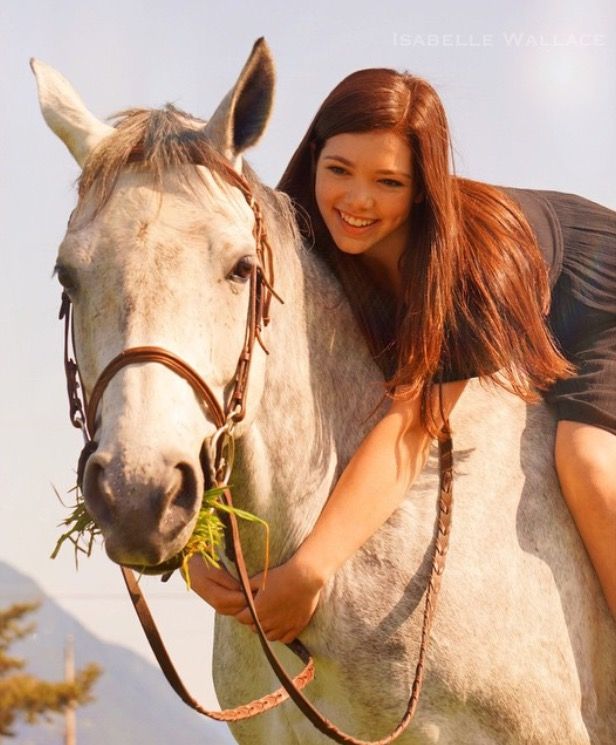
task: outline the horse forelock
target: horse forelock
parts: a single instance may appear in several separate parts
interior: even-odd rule
[[[222,160],[203,136],[202,131],[204,123],[169,104],[161,110],[135,108],[118,113],[113,117],[115,130],[95,148],[85,162],[79,181],[79,200],[89,197],[96,210],[100,210],[108,200],[121,172],[133,163],[152,173],[153,181],[160,187],[164,175],[170,168],[187,164],[204,165],[221,176],[225,170]],[[224,173],[228,180],[231,175]]]
[[[242,174],[237,173],[226,158],[216,150],[204,134],[205,121],[168,104],[163,109],[128,109],[113,116],[115,132],[105,138],[86,160],[79,182],[79,202],[73,216],[83,218],[82,206],[87,203],[87,219],[96,216],[108,202],[122,172],[131,166],[150,173],[153,185],[162,195],[164,176],[172,169],[182,178],[184,185],[190,190],[194,189],[195,181],[192,177],[199,169],[187,169],[182,166],[204,166],[220,185],[238,187],[248,199],[253,196],[259,203],[277,243],[284,244],[290,241],[295,247],[300,241],[296,226],[296,215],[289,199],[283,194],[264,185],[249,165],[243,160]],[[207,187],[206,179],[201,180]]]

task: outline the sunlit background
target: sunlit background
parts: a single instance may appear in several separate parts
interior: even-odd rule
[[[276,58],[278,78],[275,112],[267,135],[248,158],[266,183],[274,185],[323,97],[346,73],[377,65],[406,69],[430,79],[444,99],[453,134],[458,172],[490,183],[576,192],[615,209],[616,119],[616,5],[610,0],[555,0],[494,3],[489,0],[418,2],[412,0],[298,3],[268,0],[259,3],[198,0],[107,0],[103,3],[65,0],[5,0],[0,4],[1,130],[0,222],[2,235],[0,279],[2,346],[0,389],[2,397],[0,558],[34,578],[44,590],[99,637],[130,647],[150,660],[150,653],[129,607],[117,568],[106,559],[101,548],[76,571],[69,549],[53,562],[48,559],[66,512],[53,495],[52,484],[63,494],[72,486],[81,437],[68,423],[62,363],[61,328],[57,318],[60,292],[51,275],[56,249],[75,200],[74,183],[79,171],[62,144],[47,129],[39,113],[28,57],[35,56],[55,66],[74,84],[91,110],[101,117],[133,105],[156,107],[169,101],[206,119],[236,78],[256,38],[264,34]],[[148,585],[163,632],[191,689],[208,704],[216,705],[211,682],[212,613],[177,582],[164,586],[152,581]],[[0,605],[11,602],[0,587]]]

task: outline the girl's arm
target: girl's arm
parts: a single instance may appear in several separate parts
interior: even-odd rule
[[[265,590],[260,590],[261,574],[251,578],[251,585],[256,594],[256,608],[268,639],[288,642],[295,638],[308,623],[317,605],[320,592],[325,583],[337,570],[388,518],[401,503],[410,486],[425,464],[431,441],[420,421],[418,401],[393,401],[388,411],[362,442],[339,479],[313,529],[294,555],[284,564],[269,571]],[[443,384],[443,410],[446,418],[464,389],[466,381]],[[252,626],[252,619],[246,607],[234,616],[239,622]],[[434,405],[438,408],[438,390],[435,388]],[[232,599],[237,602],[237,594]]]
[[[292,560],[305,567],[318,583],[322,586],[330,576],[374,534],[401,503],[411,485],[424,467],[432,440],[419,420],[419,401],[393,401],[388,412],[365,438],[343,472],[312,531],[298,550]],[[466,381],[443,384],[443,412],[447,417],[464,389]],[[438,408],[438,389],[435,389],[434,404]]]

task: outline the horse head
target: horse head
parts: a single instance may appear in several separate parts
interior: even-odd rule
[[[79,199],[58,252],[55,271],[73,307],[73,341],[85,398],[89,400],[107,363],[125,350],[149,345],[166,350],[203,378],[223,408],[232,391],[238,364],[244,348],[253,277],[264,262],[259,250],[258,212],[246,181],[242,153],[258,141],[266,126],[272,103],[274,78],[272,58],[263,40],[257,41],[236,83],[207,124],[169,106],[159,111],[131,110],[121,115],[113,128],[91,114],[68,82],[57,71],[33,59],[43,117],[81,166]],[[214,417],[189,381],[165,364],[139,359],[116,370],[106,383],[89,426],[96,448],[85,463],[83,491],[86,508],[103,532],[107,554],[114,562],[154,568],[182,550],[193,530],[204,494],[203,443],[218,427]],[[248,426],[263,389],[265,354],[256,344],[250,370],[250,393],[244,419],[237,427]]]

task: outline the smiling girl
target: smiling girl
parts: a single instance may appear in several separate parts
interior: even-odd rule
[[[542,395],[552,406],[558,421],[554,456],[563,494],[584,541],[613,615],[616,611],[616,214],[587,200],[567,194],[498,187],[456,177],[450,167],[451,146],[445,112],[435,89],[422,79],[384,68],[355,72],[340,83],[325,100],[286,169],[279,186],[310,216],[315,250],[339,277],[373,354],[384,373],[391,406],[348,463],[310,535],[290,560],[269,572],[266,591],[260,592],[260,576],[253,578],[257,610],[269,640],[291,641],[306,626],[315,610],[323,584],[397,509],[425,462],[432,439],[438,435],[470,377],[489,378],[531,403]],[[195,565],[194,588],[217,609],[250,626],[251,619],[236,581],[224,572]],[[443,407],[438,406],[438,383],[442,383]]]

